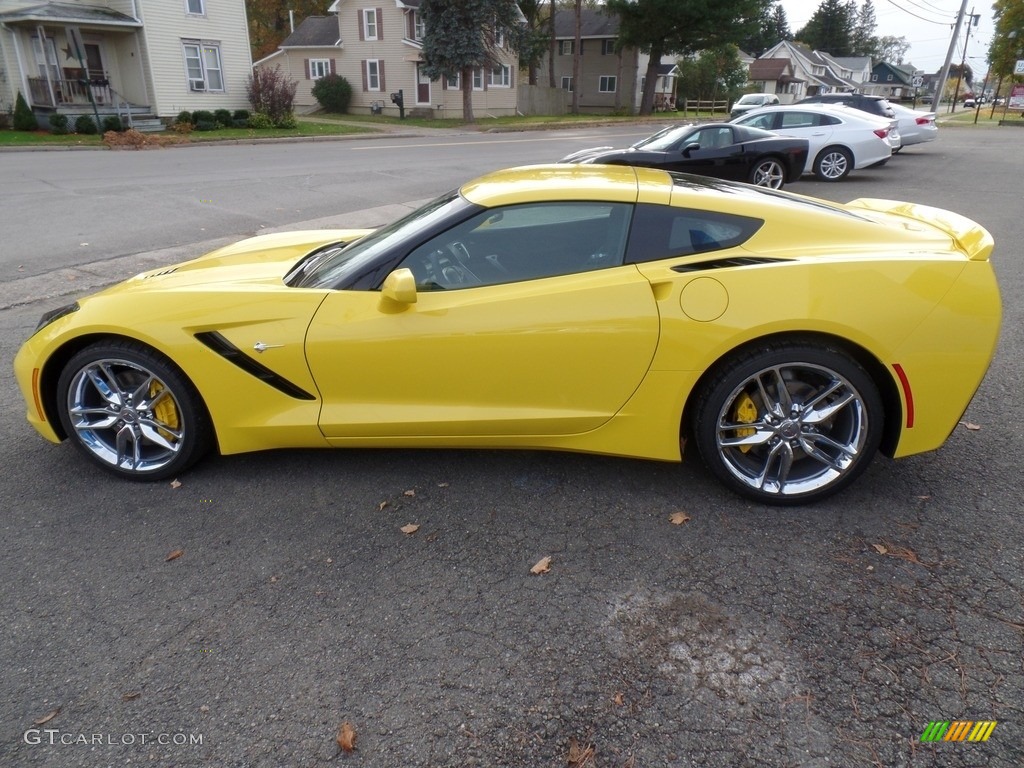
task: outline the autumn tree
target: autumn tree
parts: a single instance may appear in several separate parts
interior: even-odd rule
[[[500,41],[509,49],[518,51],[523,39],[522,15],[515,0],[422,0],[420,11],[424,26],[421,71],[431,79],[459,77],[463,98],[463,117],[466,122],[473,122],[472,91],[473,72],[477,69],[489,70],[499,63]]]
[[[854,0],[823,0],[806,25],[796,33],[796,39],[813,49],[826,52],[833,56],[845,57],[853,55],[853,41],[857,18],[857,7]]]
[[[649,115],[653,111],[654,93],[663,56],[695,54],[703,50],[731,43],[736,44],[756,29],[763,10],[772,0],[607,0],[606,8],[620,17],[619,44],[623,47],[633,47],[650,56],[640,108],[640,115]]]
[[[258,60],[274,52],[280,44],[291,33],[289,11],[293,10],[296,25],[309,16],[316,15],[325,15],[331,0],[263,0],[245,0],[253,59]]]

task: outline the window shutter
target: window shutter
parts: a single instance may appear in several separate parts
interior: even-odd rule
[[[414,11],[407,10],[405,15],[407,28],[406,37],[411,40],[416,38],[415,37]]]
[[[330,72],[333,76],[337,74],[336,67],[336,60],[332,58],[331,60],[330,58]]]
[[[383,27],[383,16],[381,8],[376,8],[377,32],[377,36],[378,40],[384,40]]]
[[[380,60],[378,63],[379,72],[380,90],[384,91],[386,90],[385,79],[385,64],[384,60]]]
[[[515,87],[514,78],[514,74],[515,70],[513,67],[509,66],[509,87],[511,88]]]
[[[364,92],[368,91],[368,76],[367,61],[362,59],[361,63],[362,89]]]
[[[357,25],[359,36],[360,41],[365,41],[365,33],[363,12],[360,8],[356,10],[357,16]],[[364,78],[365,76],[365,69],[364,71]]]
[[[304,61],[304,65],[305,79],[309,80],[311,77],[310,61],[307,57]]]

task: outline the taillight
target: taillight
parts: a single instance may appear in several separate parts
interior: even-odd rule
[[[876,129],[872,132],[878,137],[883,140],[885,140],[889,133],[889,129]]]
[[[929,118],[925,117],[920,117],[915,119],[916,125],[928,125],[933,121]]]

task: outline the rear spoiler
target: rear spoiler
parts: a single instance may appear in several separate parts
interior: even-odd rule
[[[860,198],[847,203],[845,207],[854,209],[859,208],[904,217],[940,230],[952,238],[956,246],[972,260],[979,261],[987,261],[994,247],[994,241],[991,235],[985,228],[968,218],[944,209],[910,203],[870,198]]]

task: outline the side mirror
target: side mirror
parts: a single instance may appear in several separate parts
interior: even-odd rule
[[[696,142],[692,142],[685,146],[682,152],[683,156],[689,158],[692,151],[700,149],[700,144]]]
[[[411,270],[407,268],[393,270],[385,279],[382,286],[382,300],[401,305],[409,305],[417,303],[417,291],[415,278]]]

